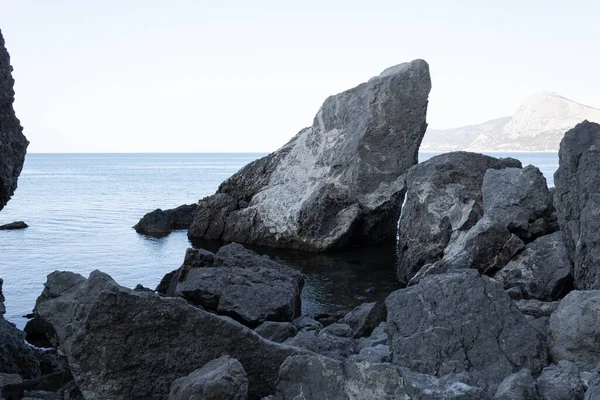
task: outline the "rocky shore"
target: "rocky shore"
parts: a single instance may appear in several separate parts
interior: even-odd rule
[[[516,161],[463,152],[443,154],[417,165],[417,154],[426,126],[425,118],[430,84],[428,64],[419,60],[393,67],[358,87],[327,99],[312,123],[280,150],[243,168],[222,184],[216,194],[191,205],[147,214],[135,228],[142,233],[161,235],[176,229],[189,229],[189,237],[230,241],[215,252],[189,248],[180,267],[167,273],[155,289],[122,287],[103,271],[93,271],[88,277],[60,270],[49,274],[26,327],[27,340],[43,349],[26,344],[26,334],[4,319],[5,309],[0,279],[0,395],[6,399],[261,399],[265,400],[486,399],[600,399],[600,125],[584,121],[564,134],[554,189],[549,189],[539,169]],[[402,285],[382,302],[367,302],[346,313],[323,316],[301,315],[304,274],[269,257],[259,255],[238,243],[319,251],[396,239],[400,261],[396,273]],[[14,115],[6,117],[0,104],[1,127],[14,126]]]

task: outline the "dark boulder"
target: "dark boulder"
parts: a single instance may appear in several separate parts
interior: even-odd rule
[[[565,360],[563,360],[554,365],[545,367],[537,381],[537,388],[540,397],[545,400],[583,400],[585,391],[584,385],[580,378],[580,371],[575,364]]]
[[[14,80],[12,76],[13,67],[10,64],[10,57],[5,47],[5,41],[0,30],[0,211],[5,206],[13,194],[17,187],[17,181],[23,166],[27,147],[29,143],[22,132],[23,130],[13,108],[14,96]]]
[[[501,382],[494,396],[494,400],[538,400],[537,392],[535,382],[532,376],[531,370],[525,368],[520,371],[510,375]]]
[[[255,332],[264,338],[278,343],[284,342],[287,339],[296,335],[297,331],[296,327],[292,323],[288,322],[280,322],[266,321],[255,329]]]
[[[193,215],[197,207],[197,204],[192,204],[190,205],[183,205],[174,209],[166,210],[157,209],[144,215],[140,220],[133,228],[139,233],[154,236],[161,236],[169,234],[171,231],[176,230],[188,229],[193,219]]]
[[[600,173],[600,124],[584,121],[566,133],[560,145],[559,156],[559,167],[554,176],[556,190],[555,201],[561,228],[565,234],[567,252],[573,263],[574,288],[583,290],[590,289],[600,289]]]
[[[426,129],[426,113],[431,85],[428,64],[421,59],[387,69],[378,76],[354,88],[327,98],[314,119],[312,126],[302,130],[288,143],[277,151],[246,166],[222,184],[215,195],[200,200],[188,236],[192,239],[216,239],[276,247],[318,251],[342,247],[352,243],[357,244],[378,242],[394,238],[404,194],[404,173],[417,162],[419,146]]]
[[[28,226],[25,222],[21,221],[17,221],[8,224],[0,225],[0,230],[18,230],[27,228]]]
[[[340,322],[347,324],[351,327],[354,337],[357,338],[369,336],[373,331],[386,317],[386,311],[383,303],[363,303],[362,305],[358,306],[353,310],[342,318]]]

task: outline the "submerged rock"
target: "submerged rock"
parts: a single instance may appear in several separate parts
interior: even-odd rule
[[[419,146],[427,125],[425,119],[431,83],[428,64],[420,59],[387,69],[380,75],[352,89],[328,98],[318,112],[311,127],[302,130],[287,144],[279,150],[246,166],[223,183],[216,194],[201,200],[187,235],[193,239],[217,239],[277,247],[319,251],[344,246],[349,243],[377,242],[395,237],[396,226],[404,196],[404,173],[417,162]]]
[[[567,251],[574,265],[573,270],[574,285],[576,289],[600,289],[600,221],[600,155],[600,124],[584,121],[566,133],[560,145],[559,158],[559,167],[554,176],[554,180],[556,188],[555,201],[561,228],[564,231]]]
[[[280,364],[289,356],[298,354],[299,350],[265,340],[249,329],[231,319],[215,315],[189,305],[183,299],[163,297],[144,291],[133,291],[118,285],[107,275],[94,270],[88,279],[52,297],[44,296],[38,301],[37,312],[57,331],[53,341],[67,358],[77,384],[85,398],[167,398],[172,381],[188,374],[212,360],[226,354],[239,360],[247,374],[249,383],[249,398],[256,399],[273,393]],[[47,284],[45,291],[58,293]]]
[[[399,225],[399,247],[398,278],[406,283],[425,265],[440,260],[454,233],[470,229],[483,215],[482,185],[484,176],[488,169],[500,169],[510,167],[521,167],[521,163],[513,158],[500,159],[475,153],[461,152],[454,152],[436,156],[411,168],[407,176],[407,194]]]
[[[14,96],[14,81],[12,77],[12,67],[10,64],[10,57],[5,47],[5,41],[0,30],[0,211],[5,206],[13,194],[17,187],[17,181],[23,166],[27,147],[29,143],[22,132],[23,130],[13,108]]]
[[[17,221],[8,224],[0,225],[0,230],[18,230],[27,228],[28,226],[25,222],[21,221]]]
[[[144,215],[140,220],[133,228],[139,233],[154,236],[162,236],[168,234],[174,230],[188,229],[193,219],[193,215],[197,207],[196,203],[189,205],[183,205],[174,209],[166,210],[157,209]]]
[[[474,270],[463,271],[426,277],[417,285],[394,292],[385,300],[388,312],[387,325],[394,364],[406,367],[417,372],[441,376],[451,373],[469,372],[479,386],[492,389],[507,376],[523,368],[528,368],[538,374],[546,363],[547,351],[544,338],[530,325],[524,315],[516,309],[500,284],[492,279],[480,275]]]

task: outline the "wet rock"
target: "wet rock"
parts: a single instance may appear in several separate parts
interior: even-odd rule
[[[215,400],[219,399],[238,400],[246,400],[248,396],[248,379],[242,365],[235,359],[228,356],[222,356],[220,358],[210,361],[201,368],[194,371],[187,376],[175,380],[171,387],[168,400]]]
[[[564,244],[562,232],[556,232],[549,235],[545,235],[526,245],[523,251],[513,258],[507,265],[494,275],[495,279],[503,283],[505,289],[517,288],[525,299],[536,299],[544,301],[552,301],[561,298],[572,286],[571,267]]]
[[[555,201],[560,225],[565,234],[565,241],[568,254],[574,264],[573,271],[574,285],[576,289],[600,289],[600,229],[600,169],[600,124],[584,121],[566,133],[560,145],[559,158],[559,167],[554,176],[554,180],[556,188]]]
[[[582,400],[584,397],[584,389],[582,381],[580,379],[580,372],[576,365],[566,360],[561,360],[558,364],[549,366],[544,369],[537,381],[537,387],[539,396],[545,400]]]
[[[600,348],[598,344],[600,336],[600,290],[592,290],[588,291],[572,291],[561,301],[557,309],[550,317],[550,337],[549,341],[550,353],[553,361],[567,360],[576,363],[583,370],[591,370],[600,361]]]
[[[184,298],[193,304],[199,305],[208,310],[213,310],[222,315],[227,315],[248,326],[254,327],[266,321],[274,321],[283,322],[290,321],[300,314],[301,304],[301,293],[305,278],[300,272],[274,261],[267,257],[260,256],[238,244],[231,244],[221,248],[216,254],[212,265],[210,265],[211,257],[204,252],[186,252],[186,260],[178,273],[171,278],[171,282],[176,284],[174,294]]]
[[[386,312],[384,304],[374,302],[372,303],[364,303],[353,310],[342,318],[340,322],[347,324],[351,327],[354,337],[357,338],[369,336],[372,332],[381,322],[385,320]]]
[[[481,189],[485,172],[489,169],[498,169],[510,167],[521,167],[521,163],[517,160],[509,158],[501,159],[474,153],[462,152],[454,152],[436,156],[411,168],[406,178],[408,190],[399,225],[399,263],[398,276],[401,281],[407,282],[425,265],[441,260],[445,249],[450,242],[453,233],[470,229],[483,216],[483,201]]]
[[[157,209],[144,215],[140,220],[133,228],[139,233],[154,236],[163,236],[168,234],[175,230],[188,229],[193,219],[194,213],[197,207],[197,204],[192,204],[188,205],[183,205],[174,209],[166,210]]]
[[[166,398],[171,384],[176,378],[188,375],[200,366],[224,354],[237,358],[249,377],[249,398],[255,399],[272,393],[280,364],[289,356],[297,354],[298,350],[265,340],[247,328],[228,318],[215,315],[189,305],[183,299],[163,297],[147,292],[135,292],[117,285],[108,275],[94,270],[88,279],[54,297],[43,296],[37,305],[38,314],[54,327],[57,336],[52,341],[67,358],[77,384],[85,398]],[[58,292],[48,282],[57,280],[50,275],[44,292]]]
[[[494,399],[497,400],[538,400],[536,386],[530,369],[525,368],[518,372],[510,375],[501,382],[495,394]]]
[[[266,339],[279,343],[283,342],[287,339],[296,335],[297,331],[296,327],[292,323],[288,322],[279,322],[267,321],[259,325],[254,331]]]
[[[387,311],[387,325],[394,364],[406,367],[417,372],[441,376],[451,373],[468,372],[475,380],[477,386],[492,388],[513,372],[527,367],[535,373],[540,371],[546,363],[547,351],[544,339],[528,322],[524,315],[516,309],[499,283],[472,270],[463,271],[426,277],[417,285],[393,292],[386,300]]]
[[[0,230],[18,230],[27,228],[28,226],[25,222],[21,221],[17,221],[8,224],[0,225]]]
[[[216,194],[200,200],[188,236],[192,238],[216,239],[261,245],[319,251],[346,246],[350,243],[372,243],[394,238],[404,194],[404,173],[417,162],[419,146],[427,126],[425,120],[429,92],[431,87],[428,64],[421,59],[390,68],[377,77],[352,89],[328,98],[318,112],[311,127],[302,130],[287,144],[279,150],[246,166],[223,183]]]
[[[10,64],[10,57],[5,47],[5,41],[0,30],[0,211],[5,206],[13,194],[17,187],[17,181],[23,166],[27,147],[29,143],[23,134],[23,130],[13,108],[14,96],[14,81],[12,77],[13,68]]]

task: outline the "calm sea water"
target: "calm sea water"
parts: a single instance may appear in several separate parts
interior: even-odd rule
[[[264,154],[28,154],[15,196],[0,214],[0,224],[20,220],[26,221],[30,227],[19,231],[0,231],[0,277],[4,279],[4,290],[7,308],[6,318],[22,328],[26,321],[22,316],[30,312],[43,287],[47,274],[55,270],[67,270],[86,275],[96,269],[109,273],[120,285],[133,287],[138,283],[154,289],[164,274],[181,265],[186,248],[191,246],[184,231],[180,231],[163,238],[152,238],[137,234],[131,227],[147,212],[156,208],[166,209],[194,202],[200,198],[213,193],[221,182],[244,165]],[[346,309],[364,301],[380,299],[395,289],[394,274],[395,254],[394,245],[328,254],[313,254],[279,251],[266,253],[303,271],[308,277],[303,294],[303,311],[310,314]],[[557,155],[553,153],[503,153],[494,156],[510,156],[539,167],[552,185],[551,177],[557,166]],[[421,154],[422,161],[434,154]]]

